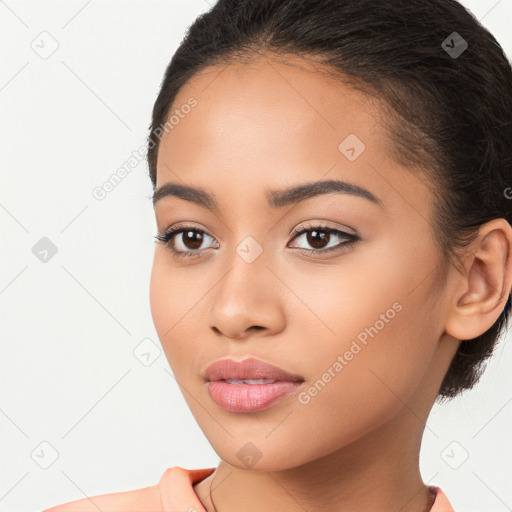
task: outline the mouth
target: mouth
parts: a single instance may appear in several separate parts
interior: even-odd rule
[[[252,358],[239,361],[231,359],[224,359],[216,362],[209,366],[204,375],[208,385],[208,390],[211,397],[220,407],[229,412],[250,413],[257,412],[265,409],[277,402],[296,393],[297,389],[306,381],[299,375],[293,374],[271,364]]]

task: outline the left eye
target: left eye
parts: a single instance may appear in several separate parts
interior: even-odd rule
[[[300,249],[304,249],[308,252],[329,252],[332,250],[338,250],[342,246],[346,247],[351,245],[359,238],[355,235],[351,234],[332,228],[325,226],[315,226],[302,230],[295,234],[294,240],[306,235],[305,240],[309,245],[315,247],[312,250],[299,247]],[[325,249],[331,241],[333,234],[335,238],[341,239],[345,239],[345,243],[339,243]]]

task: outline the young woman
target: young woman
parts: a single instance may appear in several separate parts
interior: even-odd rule
[[[148,143],[148,159],[158,233],[150,289],[152,316],[164,351],[192,413],[221,460],[217,468],[188,469],[170,466],[155,486],[89,498],[55,507],[45,512],[145,510],[235,512],[347,510],[381,512],[454,512],[448,498],[439,487],[423,483],[419,468],[419,452],[426,420],[435,401],[447,400],[474,386],[509,317],[512,281],[512,69],[494,37],[455,0],[220,0],[191,26],[167,68],[153,112]]]

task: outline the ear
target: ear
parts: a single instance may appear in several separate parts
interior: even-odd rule
[[[505,306],[512,287],[512,227],[505,219],[501,218],[491,221],[481,226],[477,239],[472,243],[464,262],[464,271],[457,279],[457,284],[451,301],[452,305],[446,321],[445,331],[456,339],[463,340],[476,338],[488,330],[499,317]]]

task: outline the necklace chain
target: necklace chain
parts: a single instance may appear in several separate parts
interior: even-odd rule
[[[209,494],[210,500],[212,504],[214,511],[214,512],[218,512],[217,511],[216,507],[213,501],[212,489],[214,478],[215,480],[216,475],[214,475],[214,477],[211,482],[210,485],[210,492]]]

